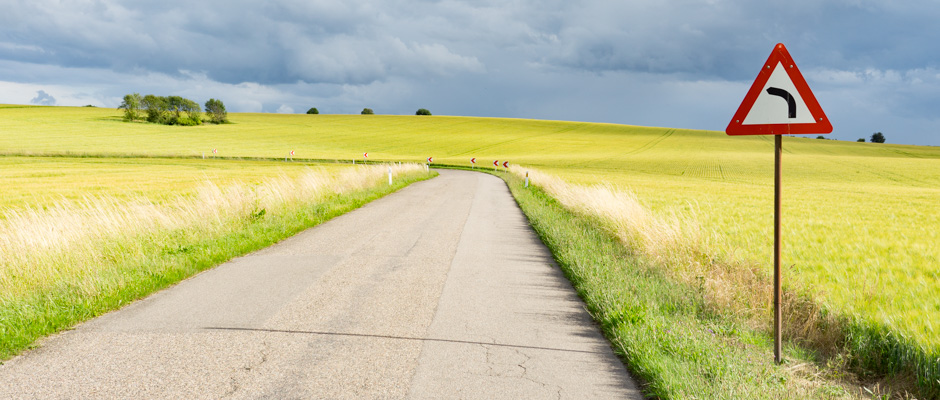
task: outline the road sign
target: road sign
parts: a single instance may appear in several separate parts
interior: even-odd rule
[[[498,167],[499,163],[498,160],[494,160],[494,163],[493,161],[494,166]]]
[[[781,256],[782,184],[782,134],[804,134],[831,133],[833,128],[799,70],[783,44],[777,43],[726,129],[727,135],[775,135],[774,250],[774,291],[773,295],[774,311],[774,359],[779,364],[782,359]]]
[[[476,160],[475,162],[476,159],[475,158],[471,158],[471,163],[474,164],[475,164]]]
[[[777,43],[726,129],[727,135],[770,135],[831,133],[833,129],[831,124],[787,50],[782,43]]]
[[[432,163],[433,159],[433,157],[428,157],[427,160],[428,163]]]
[[[503,164],[504,168],[508,168],[508,161],[504,161]]]
[[[365,159],[366,158],[368,157],[368,153],[366,151],[363,155]]]
[[[292,156],[295,154],[294,150],[291,150],[290,153],[291,157]]]

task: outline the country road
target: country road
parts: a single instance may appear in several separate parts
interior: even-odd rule
[[[438,178],[423,181],[266,249],[233,260],[154,295],[42,342],[40,347],[0,365],[0,398],[171,398],[175,399],[230,398],[534,399],[643,398],[546,249],[529,226],[503,181],[488,174],[443,170]]]

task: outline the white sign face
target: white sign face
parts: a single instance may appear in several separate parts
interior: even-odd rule
[[[787,73],[783,64],[778,62],[761,92],[741,125],[790,124],[812,123],[816,122],[812,114]]]

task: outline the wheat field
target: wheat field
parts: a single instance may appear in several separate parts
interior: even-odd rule
[[[0,109],[3,131],[29,134],[0,134],[0,153],[12,156],[115,155],[203,157],[216,148],[218,157],[264,157],[281,160],[293,149],[298,160],[362,160],[365,151],[371,160],[419,162],[433,156],[434,163],[469,166],[471,157],[477,157],[477,167],[492,168],[493,159],[542,170],[577,185],[603,184],[634,193],[638,203],[655,213],[694,220],[702,237],[714,244],[716,256],[752,264],[769,275],[771,266],[773,203],[773,142],[771,137],[730,137],[718,132],[573,122],[436,116],[231,114],[233,124],[179,127],[121,122],[117,110],[59,107]],[[847,142],[785,137],[783,180],[784,190],[783,241],[784,285],[810,295],[832,310],[888,326],[928,348],[939,349],[940,293],[940,233],[940,215],[936,212],[940,197],[940,149],[932,147]]]

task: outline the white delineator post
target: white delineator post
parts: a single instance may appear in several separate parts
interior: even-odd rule
[[[388,181],[389,185],[391,185],[393,184],[392,177],[392,169],[390,165],[388,168]]]
[[[529,185],[529,174],[527,170],[525,178],[525,187],[527,188]]]

